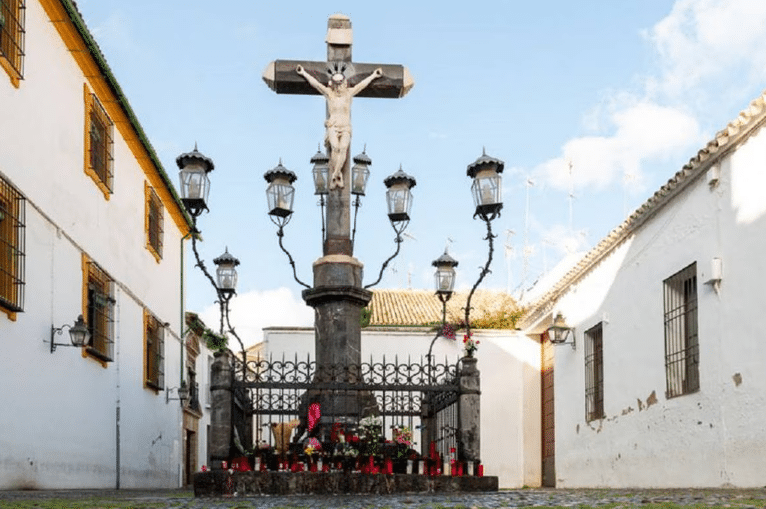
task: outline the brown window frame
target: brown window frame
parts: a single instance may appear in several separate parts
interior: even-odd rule
[[[107,200],[113,192],[114,168],[113,152],[114,148],[114,125],[96,95],[90,92],[85,84],[85,100],[86,104],[85,121],[85,171],[94,181],[101,190]]]
[[[25,40],[25,16],[26,8],[24,0],[0,0],[0,65],[8,74],[13,85],[18,88],[24,72]]]
[[[666,387],[666,398],[670,399],[699,391],[700,387],[699,364],[698,307],[698,298],[696,261],[664,280],[664,320]]]
[[[114,297],[114,282],[94,261],[86,260],[84,274],[84,314],[90,335],[89,341],[85,348],[86,353],[105,363],[113,361],[114,355],[114,305],[116,301]]]
[[[144,344],[145,348],[144,367],[144,381],[146,387],[159,391],[164,390],[164,359],[165,343],[164,332],[165,328],[164,324],[149,312],[145,310],[144,315]]]
[[[15,313],[23,311],[24,307],[25,273],[25,207],[26,201],[23,195],[7,181],[0,176],[0,308],[8,314],[11,319],[15,319]]]
[[[604,387],[603,364],[603,323],[599,322],[597,325],[586,331],[584,336],[585,348],[584,361],[585,359],[585,413],[587,422],[604,418]]]
[[[146,246],[158,262],[162,259],[163,253],[164,213],[164,209],[161,199],[154,189],[146,183],[145,186],[145,216]]]

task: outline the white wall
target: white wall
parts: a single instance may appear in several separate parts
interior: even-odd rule
[[[487,475],[498,476],[500,488],[514,488],[540,485],[540,345],[522,334],[498,330],[474,330],[474,338],[480,341],[476,355],[481,376],[481,457]],[[424,362],[434,333],[424,329],[370,327],[362,330],[362,361],[367,362],[371,357],[376,362],[384,358],[391,363],[397,355],[400,362]],[[314,328],[265,328],[264,333],[265,340],[264,356],[272,355],[274,359],[293,359],[297,353],[299,359],[314,358]],[[459,333],[457,341],[440,338],[433,344],[434,363],[443,363],[446,356],[448,362],[453,363],[462,355],[462,337]]]
[[[556,457],[557,487],[713,487],[718,486],[759,487],[766,476],[766,399],[762,398],[766,380],[766,346],[761,339],[762,293],[766,277],[766,216],[766,137],[762,131],[722,162],[721,182],[711,190],[704,176],[683,192],[566,294],[557,305],[571,325],[576,325],[577,351],[565,346],[556,348]],[[700,392],[669,399],[665,398],[663,280],[697,261],[700,380]],[[603,320],[605,419],[586,424],[584,392],[584,332]],[[719,294],[709,283],[711,259],[716,256],[723,259],[723,279]]]
[[[176,401],[166,405],[165,393],[143,388],[143,308],[171,325],[165,334],[165,374],[168,382],[177,381],[180,368],[180,233],[166,208],[164,222],[164,257],[159,264],[145,248],[144,213],[145,174],[115,127],[114,193],[108,201],[83,170],[85,108],[83,94],[84,77],[38,1],[26,3],[26,39],[25,78],[16,89],[5,79],[0,79],[0,131],[6,134],[0,148],[0,174],[26,196],[25,305],[14,322],[0,312],[0,371],[3,375],[0,420],[0,489],[37,488],[108,488],[117,486],[118,450],[120,487],[174,487],[179,483],[181,410]],[[72,323],[83,310],[81,253],[86,253],[115,280],[115,360],[105,365],[81,355],[81,349],[62,347],[50,354],[50,328]],[[70,340],[66,330],[55,341],[63,344]]]

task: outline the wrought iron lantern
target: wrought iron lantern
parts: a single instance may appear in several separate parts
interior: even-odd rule
[[[458,264],[458,262],[448,254],[446,248],[444,254],[432,262],[432,266],[436,267],[435,277],[436,289],[437,294],[441,297],[446,297],[448,300],[453,291],[456,273],[455,268]]]
[[[57,346],[68,346],[81,347],[88,344],[90,339],[90,333],[88,328],[84,321],[83,316],[79,315],[77,319],[73,325],[66,324],[57,328],[53,326],[51,330],[50,347],[51,354],[55,351]],[[61,343],[55,343],[54,338],[56,334],[62,335],[63,329],[69,327],[69,332],[71,344]]]
[[[368,166],[372,163],[371,159],[366,155],[366,147],[362,153],[352,158],[354,163],[351,169],[351,179],[352,183],[351,188],[351,193],[358,196],[364,196],[370,173]]]
[[[388,206],[388,217],[392,223],[410,221],[409,216],[412,200],[411,188],[416,185],[416,180],[411,176],[405,173],[400,166],[399,170],[385,179],[384,184],[388,188],[386,197]]]
[[[227,247],[224,253],[212,261],[217,267],[216,271],[217,287],[220,292],[225,296],[230,296],[236,292],[237,279],[238,277],[236,268],[241,262],[229,253]]]
[[[498,216],[503,205],[501,193],[502,187],[502,179],[500,175],[503,171],[505,162],[487,155],[485,150],[482,156],[467,167],[467,175],[473,179],[472,190],[473,197],[476,208],[474,215],[491,220]]]
[[[574,329],[567,324],[561,312],[558,312],[551,327],[547,328],[551,343],[559,345],[562,344],[571,344],[573,349],[575,349],[575,341],[573,333]],[[572,337],[572,342],[566,342],[571,333]]]
[[[199,216],[203,210],[208,210],[207,204],[210,186],[208,175],[214,168],[213,161],[199,152],[195,143],[195,147],[193,151],[179,155],[176,160],[179,170],[181,199],[190,214],[194,217]]]
[[[329,180],[329,157],[318,149],[318,152],[311,158],[310,162],[314,165],[312,171],[315,189],[315,195],[327,195],[329,192],[329,188],[328,184]]]
[[[182,381],[180,387],[176,388],[166,388],[166,404],[168,404],[170,400],[177,401],[181,401],[182,405],[183,402],[189,398],[190,391],[185,381]],[[170,398],[170,391],[176,390],[178,398]]]
[[[281,160],[278,165],[264,174],[264,178],[269,184],[266,191],[269,213],[272,218],[285,223],[293,211],[294,188],[291,184],[297,180],[296,174],[283,166]]]

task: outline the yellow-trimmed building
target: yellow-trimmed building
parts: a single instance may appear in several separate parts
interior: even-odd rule
[[[188,376],[182,337],[182,252],[192,224],[165,170],[72,0],[1,0],[0,5],[0,167],[0,369],[4,382],[0,425],[0,489],[175,487],[184,479],[184,469],[199,467],[183,460],[190,448],[182,431],[182,412],[177,389]],[[84,344],[72,348],[70,330],[88,330]]]

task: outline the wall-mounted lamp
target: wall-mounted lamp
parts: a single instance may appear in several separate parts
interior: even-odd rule
[[[166,404],[168,404],[171,400],[175,401],[179,401],[183,402],[188,399],[189,395],[189,390],[187,386],[185,381],[182,381],[181,386],[176,388],[166,388]],[[170,392],[175,390],[177,392],[178,398],[170,398]]]
[[[83,315],[79,315],[74,325],[65,324],[58,328],[54,327],[51,328],[50,347],[50,352],[53,353],[56,349],[57,346],[70,346],[81,347],[89,343],[90,333],[83,319]],[[63,330],[68,327],[69,329],[71,344],[63,343],[55,343],[54,338],[56,334],[61,335],[63,334]]]
[[[710,278],[704,284],[709,284],[715,289],[716,293],[720,292],[720,288],[722,279],[722,259],[719,257],[714,257],[711,261]]]
[[[574,327],[568,326],[562,314],[559,312],[556,316],[553,324],[548,330],[551,343],[558,345],[571,344],[573,351],[575,348],[575,340]],[[566,342],[571,333],[572,338],[571,342]]]

